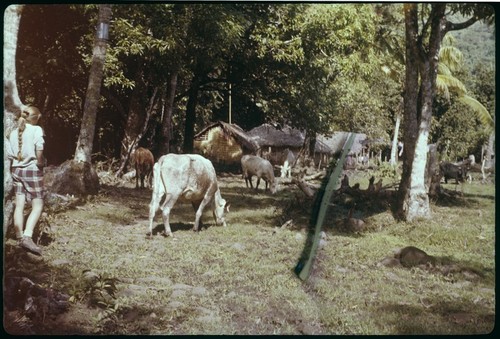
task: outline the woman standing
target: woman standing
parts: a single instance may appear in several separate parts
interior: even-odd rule
[[[11,170],[16,196],[15,200],[14,223],[16,235],[19,246],[35,254],[40,255],[42,254],[41,248],[34,243],[32,239],[33,232],[43,210],[44,199],[43,175],[44,159],[43,154],[44,142],[43,131],[41,127],[37,125],[41,115],[40,111],[35,106],[25,106],[18,121],[18,127],[11,132],[6,144],[7,157],[12,161],[11,166]],[[24,209],[26,201],[31,202],[32,206],[32,210],[26,221],[25,229],[24,226]]]

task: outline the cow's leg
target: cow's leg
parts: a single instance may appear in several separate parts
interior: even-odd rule
[[[169,222],[169,218],[170,212],[175,203],[177,199],[173,198],[172,194],[167,193],[165,199],[165,200],[161,208],[162,209],[162,213],[163,221],[165,229],[165,232],[167,236],[173,236],[170,226]]]
[[[149,235],[151,236],[154,234],[152,233],[154,218],[156,213],[159,207],[160,201],[162,196],[162,192],[159,192],[159,190],[155,190],[152,195],[152,199],[150,203],[149,218]]]
[[[140,187],[138,186],[139,176],[140,174],[138,168],[136,168],[136,174],[135,176],[136,180],[136,184],[135,188],[136,188]]]
[[[198,212],[200,208],[201,202],[197,201],[198,202],[192,202],[192,205],[195,211],[195,223],[193,227],[193,231],[197,231],[203,226],[202,223],[201,216],[203,209],[201,210],[201,214],[199,215],[198,216]]]
[[[252,176],[248,176],[247,179],[250,185],[250,188],[253,188],[252,180]],[[247,186],[248,188],[248,185]]]
[[[196,212],[195,221],[193,229],[195,232],[199,230],[199,227],[201,223],[201,219],[203,211],[209,200],[211,200],[206,197],[201,202],[197,203],[193,203],[193,207],[195,207],[195,205],[197,205]]]
[[[257,177],[257,180],[255,189],[257,190],[260,183],[260,177]]]

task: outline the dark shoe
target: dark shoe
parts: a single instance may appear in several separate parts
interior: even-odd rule
[[[19,241],[19,245],[23,248],[37,255],[42,255],[42,251],[41,248],[36,245],[33,241],[31,237],[24,237]]]

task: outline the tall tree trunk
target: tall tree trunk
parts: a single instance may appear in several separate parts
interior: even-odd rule
[[[495,133],[493,130],[490,135],[487,142],[484,147],[485,151],[484,153],[485,165],[483,165],[487,168],[490,168],[494,166],[494,153]]]
[[[21,113],[21,109],[23,105],[19,97],[16,78],[16,59],[17,43],[19,27],[23,5],[11,5],[6,8],[4,15],[4,88],[4,111],[5,111],[11,114],[7,116],[4,115],[4,126],[6,132],[10,132],[14,125],[15,116],[17,116]]]
[[[5,9],[4,16],[4,57],[3,61],[4,65],[4,115],[3,120],[5,137],[9,136],[11,132],[15,127],[15,123],[16,117],[20,115],[21,111],[23,105],[19,97],[16,78],[16,54],[19,26],[23,5],[10,5]],[[3,210],[4,217],[3,224],[3,231],[4,239],[8,226],[11,224],[14,206],[12,199],[13,195],[13,184],[12,177],[10,173],[10,161],[5,156],[5,142],[4,144],[4,181]]]
[[[444,11],[447,4],[440,4],[432,5],[430,17],[430,34],[427,48],[424,48],[422,38],[418,33],[418,15],[417,4],[405,4],[406,50],[405,109],[405,153],[402,178],[400,186],[401,205],[399,207],[400,216],[407,221],[431,217],[431,213],[427,188],[425,184],[425,177],[428,146],[427,144],[432,114],[432,107],[437,73],[438,55],[444,28]]]
[[[172,125],[172,120],[173,108],[175,96],[177,85],[178,71],[176,70],[171,72],[167,88],[167,92],[162,120],[162,126],[160,139],[159,156],[167,154],[170,152],[170,145]]]
[[[101,4],[99,10],[97,32],[94,44],[93,57],[89,77],[89,82],[86,95],[80,132],[74,158],[63,163],[54,174],[51,191],[61,194],[72,194],[84,196],[97,194],[99,187],[99,179],[95,170],[92,166],[91,159],[95,130],[97,109],[100,96],[100,90],[103,74],[103,70],[107,45],[107,37],[108,29],[111,17],[111,5],[107,4]]]
[[[80,132],[75,153],[74,160],[78,162],[86,162],[91,163],[91,157],[93,146],[97,111],[100,95],[100,89],[103,76],[103,72],[107,46],[107,39],[96,35],[94,45],[92,63],[89,76],[89,80],[84,107]],[[106,31],[109,26],[111,18],[111,5],[107,4],[99,4],[98,25],[98,33],[103,26]]]
[[[400,125],[401,117],[399,113],[397,113],[396,118],[394,133],[392,144],[391,153],[390,164],[394,166],[397,166],[398,146],[399,131]]]
[[[200,82],[199,77],[195,75],[191,84],[191,87],[189,91],[189,96],[186,108],[185,128],[183,148],[183,152],[187,154],[193,152],[194,148],[194,128],[196,120],[196,109]]]

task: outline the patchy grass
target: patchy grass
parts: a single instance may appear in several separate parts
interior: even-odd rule
[[[389,210],[357,211],[367,221],[367,230],[359,235],[339,232],[337,222],[345,216],[334,215],[339,211],[333,209],[325,226],[326,241],[318,252],[310,278],[303,283],[293,272],[307,240],[311,203],[292,185],[274,195],[250,191],[240,177],[224,176],[219,179],[223,197],[231,202],[231,210],[227,217],[228,227],[216,227],[208,209],[204,215],[205,228],[199,233],[191,232],[195,212],[190,205],[175,205],[170,221],[175,238],[156,237],[147,239],[150,190],[135,190],[132,185],[125,187],[104,186],[99,195],[74,209],[54,215],[52,226],[55,241],[44,247],[43,263],[24,267],[32,270],[30,276],[38,283],[64,291],[73,296],[74,303],[67,313],[53,319],[47,319],[33,330],[38,334],[358,334],[482,334],[493,331],[495,315],[495,191],[494,185],[466,184],[463,196],[453,201],[433,201],[433,219],[409,224],[395,221]],[[416,246],[433,255],[472,269],[467,271],[445,275],[418,268],[407,269],[378,266],[378,262],[398,248],[411,245]],[[89,299],[81,298],[85,271],[118,279],[116,298],[104,298],[107,308],[89,307]],[[351,184],[358,182],[365,189],[370,175],[363,174],[353,178]],[[293,227],[284,229],[278,227],[293,218]],[[158,213],[154,226],[161,227],[161,217]]]

